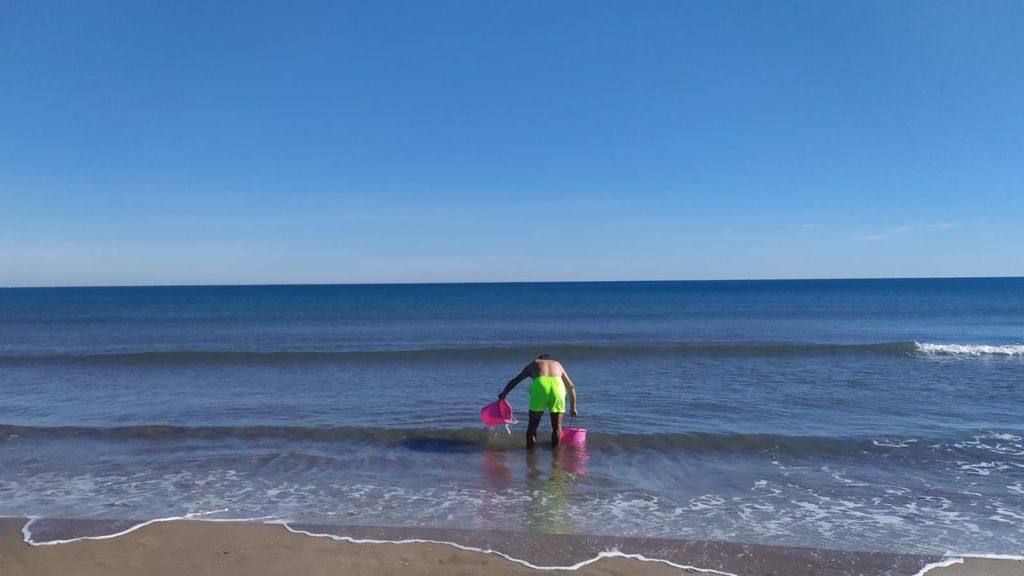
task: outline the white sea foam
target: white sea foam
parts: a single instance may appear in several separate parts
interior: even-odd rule
[[[109,534],[94,536],[83,536],[66,539],[60,539],[45,541],[35,541],[30,530],[31,525],[40,519],[39,517],[30,517],[23,526],[21,530],[24,542],[32,546],[48,546],[88,540],[101,540],[119,537],[135,531],[146,526],[157,523],[181,520],[200,520],[212,522],[251,522],[264,520],[268,517],[252,518],[222,519],[202,518],[206,516],[226,512],[226,509],[201,512],[191,512],[181,516],[151,519],[131,526],[124,530]]]
[[[998,461],[988,462],[971,463],[956,461],[959,468],[967,473],[976,475],[987,476],[993,472],[997,472],[1009,469],[1008,463]]]
[[[987,451],[995,454],[1013,456],[1024,456],[1024,444],[1021,443],[1021,437],[1006,433],[992,433],[984,435],[976,436],[971,440],[959,442],[953,444],[954,448],[967,449],[975,449]]]
[[[384,540],[356,538],[347,536],[325,533],[316,533],[294,528],[286,521],[269,521],[268,524],[280,524],[290,532],[315,537],[324,537],[334,540],[358,544],[398,544],[415,543],[447,545],[466,551],[495,555],[509,561],[531,569],[542,571],[575,571],[594,563],[604,558],[624,558],[647,562],[663,564],[678,569],[687,571],[726,576],[738,576],[733,573],[681,564],[664,559],[652,558],[639,554],[624,553],[617,550],[609,550],[600,552],[592,558],[567,566],[550,566],[534,564],[526,560],[520,559],[496,550],[463,545],[456,542],[420,539]]]
[[[789,475],[768,475],[745,485],[743,493],[687,494],[683,499],[646,490],[609,490],[599,474],[590,482],[580,482],[559,473],[544,482],[517,486],[507,484],[507,474],[515,474],[515,464],[500,458],[484,462],[483,474],[488,486],[392,486],[299,476],[286,479],[254,478],[244,470],[182,471],[170,475],[151,471],[127,475],[68,475],[49,472],[8,481],[0,478],[0,493],[6,495],[0,511],[21,517],[70,518],[175,518],[184,511],[229,509],[234,516],[287,518],[310,525],[336,523],[332,518],[344,518],[343,524],[395,525],[396,519],[414,517],[443,527],[481,529],[494,527],[480,511],[501,516],[504,528],[528,530],[537,521],[546,522],[560,515],[547,506],[553,496],[578,495],[572,502],[574,528],[583,533],[712,540],[737,540],[755,543],[833,548],[855,541],[860,548],[884,550],[894,546],[903,552],[928,554],[964,546],[1002,554],[1019,550],[1019,534],[1009,529],[1007,512],[996,515],[998,508],[1023,515],[1019,500],[1024,487],[1010,472],[1016,464],[1003,457],[959,460],[956,466],[965,481],[988,482],[994,491],[976,490],[986,497],[967,495],[953,501],[921,499],[922,484],[909,481],[907,486],[884,483],[850,490],[842,487],[863,481],[863,476],[836,464],[823,473],[822,467],[788,467]],[[48,521],[33,525],[37,540],[66,535],[54,533]],[[992,431],[1004,438],[1008,430]]]
[[[995,515],[991,516],[991,519],[997,521],[1017,526],[1024,524],[1024,514],[1013,510],[1002,507],[997,507]]]
[[[997,560],[1024,561],[1024,556],[1020,555],[1014,555],[975,553],[968,553],[964,554],[948,552],[945,559],[929,564],[925,566],[913,576],[924,576],[933,569],[946,567],[954,565],[963,564],[965,560],[970,558]]]
[[[909,438],[904,440],[888,439],[872,440],[872,442],[875,446],[882,447],[904,448],[909,446],[914,443],[918,442],[918,440],[914,438]]]
[[[987,345],[975,344],[943,344],[915,342],[917,351],[927,355],[938,356],[969,356],[973,357],[988,356],[1024,356],[1024,344]]]
[[[690,499],[687,506],[678,507],[677,510],[699,511],[719,508],[726,503],[726,500],[717,495],[711,494],[706,494],[696,498]]]
[[[941,568],[964,563],[964,558],[954,557],[956,558],[950,558],[940,561],[928,564],[915,574],[914,576],[925,576],[927,573],[936,568]]]

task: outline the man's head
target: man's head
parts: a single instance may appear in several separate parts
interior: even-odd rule
[[[551,360],[551,359],[550,355],[546,354],[542,354],[537,357],[538,360]]]

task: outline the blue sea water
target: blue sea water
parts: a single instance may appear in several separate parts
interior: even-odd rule
[[[0,514],[50,518],[143,519],[204,512],[220,518],[267,517],[326,524],[500,529],[542,532],[649,536],[880,551],[1020,554],[1024,535],[1024,278],[887,280],[0,289]],[[478,412],[529,360],[542,352],[561,360],[578,386],[580,425],[590,430],[585,449],[523,451],[523,422],[496,431],[482,428]],[[509,396],[520,420],[525,420],[527,382]]]

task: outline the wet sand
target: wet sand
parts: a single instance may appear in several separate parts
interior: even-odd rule
[[[46,546],[30,546],[22,540],[23,519],[0,519],[0,576],[75,574],[85,576],[145,574],[153,576],[189,575],[337,575],[486,574],[493,576],[537,574],[536,570],[494,554],[463,550],[440,543],[353,543],[292,533],[279,524],[205,522],[184,520],[153,523],[119,537]],[[506,545],[494,547],[515,557],[524,552],[540,552],[534,558],[559,556],[558,566],[585,560],[592,547],[614,544],[625,553],[641,549],[650,557],[669,558],[682,565],[686,558],[709,563],[692,565],[704,568],[725,567],[742,576],[775,576],[872,574],[910,576],[937,558],[903,555],[854,553],[705,542],[639,539],[630,541],[596,537],[550,535],[532,536],[495,532],[415,531],[416,537],[451,540],[473,545],[502,539]],[[625,575],[700,574],[661,563],[614,557],[600,559],[570,573],[578,575]],[[1024,561],[969,559],[965,563],[928,571],[928,576],[1024,576]],[[412,535],[396,529],[345,529],[344,534],[360,538],[400,539]],[[325,527],[293,526],[316,534],[333,530]],[[554,570],[546,573],[569,574],[568,570]],[[476,543],[465,541],[475,534]]]

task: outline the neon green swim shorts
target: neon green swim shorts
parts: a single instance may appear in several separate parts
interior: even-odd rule
[[[547,410],[553,413],[565,413],[565,400],[566,390],[561,378],[556,376],[538,376],[533,379],[530,389],[529,411],[540,412]]]

